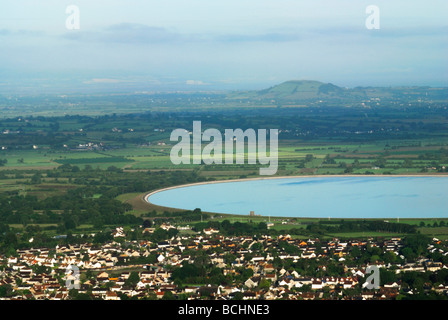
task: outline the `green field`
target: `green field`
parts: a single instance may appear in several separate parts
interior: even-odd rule
[[[191,129],[193,121],[202,120],[202,129],[216,128],[222,132],[228,128],[276,128],[280,130],[278,145],[278,176],[323,175],[339,175],[350,174],[359,175],[448,174],[448,132],[447,123],[448,113],[443,106],[435,106],[410,109],[395,106],[390,108],[350,109],[331,107],[325,108],[265,106],[259,109],[253,105],[248,108],[235,108],[217,108],[211,113],[210,106],[197,101],[195,111],[188,112],[179,105],[160,113],[119,113],[99,116],[79,115],[54,117],[38,116],[0,118],[0,193],[11,197],[15,195],[35,197],[40,200],[67,195],[74,190],[83,190],[86,199],[100,200],[104,197],[111,197],[131,206],[124,214],[144,217],[148,211],[155,210],[160,216],[177,210],[150,206],[141,202],[141,195],[153,189],[207,180],[221,180],[259,177],[260,164],[247,164],[249,153],[246,145],[245,164],[188,164],[174,165],[170,158],[171,148],[178,142],[170,141],[170,133],[177,128]],[[297,219],[284,222],[266,217],[232,216],[224,215],[216,220],[228,219],[233,222],[272,222],[270,229],[277,232],[304,231],[304,237],[307,226],[320,220]],[[443,238],[447,231],[444,226],[434,226],[435,220],[403,220],[404,223],[416,225],[422,233]],[[88,222],[77,225],[76,230],[92,230],[93,223]],[[389,236],[381,232],[372,233],[365,236]],[[337,233],[329,236],[348,236]],[[364,236],[354,232],[351,236]],[[203,141],[202,148],[208,144]]]
[[[422,168],[431,171],[432,160],[421,160],[421,155],[440,150],[440,146],[429,148],[424,146],[404,154],[398,151],[389,151],[386,160],[386,165],[382,167],[375,166],[379,157],[383,156],[386,142],[379,142],[362,145],[330,145],[319,147],[319,151],[312,147],[297,149],[297,142],[281,142],[278,150],[279,172],[283,175],[308,174],[345,174],[347,167],[352,167],[350,173],[357,174],[417,174],[422,172]],[[53,151],[36,150],[16,151],[3,151],[0,156],[8,159],[8,163],[0,168],[0,170],[15,169],[51,169],[63,164],[75,165],[81,168],[88,166],[95,168],[105,169],[111,166],[128,170],[173,169],[200,169],[210,175],[212,171],[218,175],[233,170],[233,175],[253,173],[257,173],[259,165],[220,165],[200,166],[192,164],[174,165],[171,161],[169,153],[173,144],[168,144],[163,149],[159,146],[122,148],[112,151]],[[331,155],[332,163],[324,163],[326,155]],[[312,161],[306,161],[307,154],[313,156]],[[415,160],[409,162],[410,157]],[[246,163],[248,156],[246,152]]]

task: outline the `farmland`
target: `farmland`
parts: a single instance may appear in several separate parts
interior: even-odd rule
[[[48,111],[26,115],[27,107],[23,105],[22,112],[4,113],[0,121],[0,192],[5,197],[26,197],[34,199],[27,210],[18,210],[7,224],[12,228],[40,225],[54,233],[66,231],[67,227],[73,232],[92,230],[116,221],[135,223],[132,219],[111,219],[96,212],[94,219],[83,215],[84,209],[71,210],[68,204],[80,195],[81,202],[117,201],[125,205],[119,213],[141,219],[174,218],[187,225],[199,217],[184,219],[173,209],[152,206],[141,201],[144,193],[161,188],[186,183],[258,177],[260,164],[188,164],[174,165],[170,158],[171,149],[178,141],[170,141],[170,133],[179,127],[191,132],[193,121],[201,121],[203,130],[214,128],[222,132],[226,129],[278,129],[278,176],[323,175],[446,175],[448,170],[448,117],[447,104],[440,100],[423,103],[408,103],[404,97],[389,98],[389,102],[336,106],[303,102],[296,106],[274,103],[264,95],[274,95],[274,99],[292,99],[277,87],[274,91],[260,92],[255,99],[249,94],[223,96],[218,94],[178,95],[133,96],[103,97],[84,97],[85,107],[98,104],[97,113],[84,112],[82,108],[72,114],[58,114],[50,101],[42,110]],[[315,232],[307,226],[320,220],[291,222],[273,221],[271,232],[291,231],[292,236],[309,235]],[[410,221],[406,224],[416,225],[420,233],[443,238],[447,236],[447,228],[438,221]],[[344,232],[344,236],[380,236],[401,234],[381,231]],[[243,222],[266,221],[266,217],[243,217],[223,215],[223,219],[239,219]],[[324,237],[341,236],[340,232],[319,230]],[[49,202],[61,198],[68,203],[51,206]],[[30,97],[28,103],[39,105],[40,99]],[[207,219],[220,217],[203,213],[202,218]],[[253,102],[259,98],[259,106]]]

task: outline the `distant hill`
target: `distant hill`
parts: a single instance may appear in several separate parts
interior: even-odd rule
[[[353,95],[358,96],[359,92],[352,90],[343,88],[330,83],[324,83],[317,81],[302,80],[298,81],[288,81],[273,87],[256,92],[259,97],[285,100],[303,100],[321,98],[347,98]],[[360,92],[361,96],[365,96],[364,92]]]
[[[331,83],[325,83],[317,81],[307,80],[291,80],[263,90],[257,91],[235,92],[228,95],[227,99],[245,99],[262,102],[283,103],[301,103],[321,101],[328,102],[360,102],[366,100],[373,99],[401,101],[428,100],[444,101],[448,100],[448,88],[416,87],[364,87],[346,88],[340,87]]]

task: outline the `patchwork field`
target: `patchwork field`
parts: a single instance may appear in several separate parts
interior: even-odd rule
[[[9,197],[20,196],[46,200],[81,192],[86,199],[102,200],[106,196],[127,205],[125,214],[145,218],[149,212],[156,211],[156,218],[174,214],[176,210],[148,206],[141,199],[144,192],[168,186],[193,182],[259,177],[260,164],[247,165],[248,149],[246,144],[244,164],[188,164],[174,165],[170,158],[170,151],[177,141],[170,141],[170,133],[177,128],[191,129],[193,121],[202,121],[202,129],[215,128],[223,132],[226,128],[257,129],[277,128],[279,132],[278,163],[277,176],[317,175],[356,175],[447,174],[448,158],[448,130],[446,121],[448,113],[444,107],[413,109],[395,107],[388,109],[355,109],[294,107],[280,108],[271,106],[243,108],[210,108],[203,105],[190,112],[174,108],[145,113],[120,113],[93,116],[86,114],[82,115],[5,117],[0,119],[0,193]],[[224,216],[232,221],[262,221],[273,224],[272,230],[307,234],[308,223],[314,223],[320,220],[291,222],[277,221],[266,221],[266,217]],[[434,221],[410,221],[405,223],[416,225],[421,232],[432,236],[444,237],[447,231],[444,226],[434,225]],[[87,218],[80,222],[76,227],[77,232],[91,230],[95,223]],[[354,232],[352,236],[384,236],[383,232],[360,233]],[[31,216],[26,222],[43,220],[38,216]],[[51,224],[41,223],[43,227],[49,228]],[[327,236],[348,236],[335,233]],[[203,148],[209,143],[202,142]]]

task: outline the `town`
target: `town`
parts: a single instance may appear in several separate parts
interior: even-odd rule
[[[137,230],[129,231],[149,235],[158,229],[176,231],[171,238],[156,243],[148,240],[131,240],[124,228],[118,227],[110,234],[110,240],[100,244],[84,243],[61,245],[51,248],[18,249],[15,255],[0,256],[0,300],[84,300],[88,299],[111,300],[143,299],[148,300],[321,300],[393,300],[427,296],[440,299],[448,297],[448,243],[435,238],[427,239],[417,234],[402,238],[351,240],[344,241],[340,239],[322,240],[316,238],[298,239],[289,235],[226,236],[222,235],[220,230],[211,227],[200,230],[193,236],[182,236],[176,226],[168,223],[163,223],[155,227],[139,226]],[[378,289],[366,289],[366,270],[370,265],[380,269],[380,285]],[[73,265],[80,273],[78,286],[67,286],[67,270]]]

